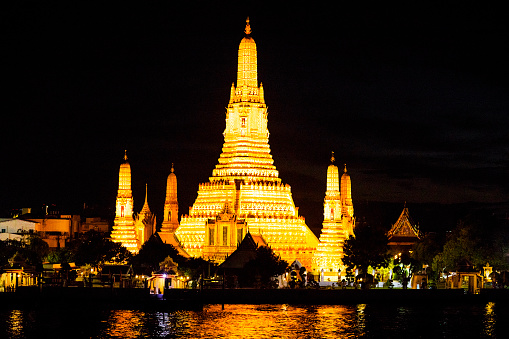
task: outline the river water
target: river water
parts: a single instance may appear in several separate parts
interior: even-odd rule
[[[392,304],[324,305],[223,305],[205,305],[201,311],[173,311],[169,312],[130,310],[82,308],[75,306],[71,308],[62,307],[27,309],[0,309],[0,338],[354,338],[358,337],[373,338],[478,338],[489,337],[507,338],[509,327],[509,308],[507,304],[488,302],[490,303],[444,305],[396,305]]]

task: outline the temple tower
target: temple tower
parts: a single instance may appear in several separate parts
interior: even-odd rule
[[[133,199],[131,187],[131,168],[127,158],[126,152],[125,150],[124,161],[120,166],[119,173],[119,183],[116,201],[116,211],[113,228],[111,235],[112,241],[120,243],[132,252],[137,252],[138,248],[135,229],[135,223],[133,217]]]
[[[232,84],[229,101],[226,112],[226,122],[222,152],[208,182],[199,185],[198,195],[188,215],[182,217],[176,234],[186,251],[193,256],[201,256],[219,262],[234,251],[248,231],[254,236],[261,236],[271,248],[285,260],[291,263],[296,259],[310,268],[313,252],[317,246],[318,240],[305,223],[304,218],[298,215],[298,210],[293,201],[290,186],[282,183],[270,153],[269,136],[267,125],[268,113],[262,83],[258,87],[257,70],[257,53],[255,41],[251,36],[249,17],[246,22],[245,35],[240,43],[238,53],[237,86]]]
[[[162,225],[161,229],[161,233],[173,233],[178,227],[178,211],[177,188],[177,179],[174,170],[173,164],[172,163],[171,172],[168,176],[167,180],[166,195],[164,207],[164,212]]]
[[[343,220],[343,226],[345,233],[346,238],[354,234],[354,226],[355,224],[354,211],[351,192],[351,179],[347,171],[346,163],[344,166],[344,172],[341,178],[341,201]]]
[[[135,223],[137,246],[138,252],[141,247],[155,232],[156,222],[156,218],[154,214],[150,210],[148,203],[148,188],[146,183],[146,190],[145,201],[141,211],[136,216]]]
[[[327,178],[326,191],[324,201],[324,218],[323,225],[318,245],[313,258],[313,272],[321,277],[321,281],[337,282],[340,278],[339,274],[343,269],[342,261],[344,240],[353,234],[354,221],[350,178],[346,173],[346,165],[341,181],[341,191],[339,190],[340,186],[338,167],[334,165],[334,152],[332,152],[331,163],[328,167],[327,172]]]

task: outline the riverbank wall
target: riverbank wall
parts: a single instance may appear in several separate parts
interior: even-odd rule
[[[390,289],[357,290],[351,289],[261,289],[172,289],[166,290],[164,295],[152,295],[148,289],[136,288],[109,288],[53,287],[49,288],[25,287],[11,293],[0,293],[0,307],[5,306],[10,307],[39,306],[50,305],[59,306],[76,305],[109,307],[116,308],[199,308],[206,304],[295,304],[324,305],[386,303],[398,304],[461,303],[509,301],[509,289],[491,289],[481,290],[479,294],[467,294],[461,289],[414,290]]]

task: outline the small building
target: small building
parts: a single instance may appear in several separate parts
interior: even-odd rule
[[[151,277],[147,281],[151,294],[164,294],[164,290],[169,289],[182,288],[186,288],[187,279],[184,277],[179,276],[175,270],[171,269],[162,269],[152,273]]]
[[[47,286],[65,286],[76,285],[75,282],[78,268],[76,266],[74,262],[65,264],[63,263],[47,263],[43,263],[42,283]]]
[[[101,268],[99,273],[97,277],[100,281],[102,285],[109,285],[115,288],[123,288],[132,287],[133,275],[133,269],[131,265],[115,264],[104,264]]]
[[[0,292],[12,292],[16,291],[17,287],[22,286],[32,286],[37,285],[38,281],[38,274],[34,266],[28,265],[22,256],[17,253],[13,257],[8,260],[8,264],[0,268]]]
[[[473,294],[477,294],[483,286],[483,277],[480,271],[475,271],[474,267],[472,263],[465,259],[458,264],[458,270],[447,277],[446,282],[446,288],[451,289],[463,289],[469,293]]]

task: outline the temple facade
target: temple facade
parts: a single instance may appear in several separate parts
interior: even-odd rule
[[[320,237],[313,259],[313,273],[320,276],[320,281],[326,281],[337,282],[340,278],[340,273],[345,271],[342,262],[344,240],[353,235],[355,223],[353,205],[351,195],[351,181],[345,165],[344,172],[340,181],[338,168],[334,163],[334,153],[332,153],[331,162],[327,170],[327,181],[324,202],[324,219]]]
[[[269,132],[267,126],[268,113],[264,98],[263,86],[257,80],[257,52],[255,42],[251,36],[251,30],[248,18],[245,30],[245,37],[241,40],[238,52],[238,61],[237,84],[232,84],[229,101],[226,112],[226,122],[222,152],[208,182],[199,185],[197,197],[187,216],[182,216],[180,224],[175,233],[181,245],[192,256],[205,258],[220,263],[235,250],[248,231],[254,236],[261,236],[268,245],[285,260],[290,263],[297,259],[307,267],[312,265],[313,254],[318,244],[318,239],[308,227],[303,217],[299,215],[293,200],[290,186],[283,183],[273,162],[269,144]]]
[[[140,213],[134,216],[133,210],[134,202],[131,187],[131,168],[125,151],[124,160],[119,169],[119,184],[117,193],[115,215],[113,229],[111,233],[111,241],[120,243],[133,253],[137,253],[145,241],[155,232],[156,222],[156,218],[150,211],[147,200],[147,188],[146,191],[145,202]]]

